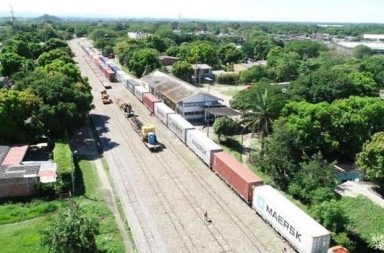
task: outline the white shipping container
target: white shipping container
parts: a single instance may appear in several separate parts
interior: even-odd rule
[[[143,98],[143,94],[146,93],[150,92],[149,91],[143,87],[141,86],[135,86],[134,89],[134,93],[137,98],[142,102]]]
[[[286,198],[279,192],[270,186],[266,185],[264,186],[259,186],[254,188],[252,207],[267,221],[288,241],[301,253],[324,253],[328,251],[330,240],[330,232],[323,227],[307,214]]]
[[[120,81],[124,87],[128,88],[128,80],[129,78],[127,74],[126,76],[125,72],[121,77],[121,81]]]
[[[217,144],[210,139],[204,134],[197,130],[188,130],[186,136],[186,143],[189,148],[193,151],[209,166],[211,166],[212,162],[212,155],[214,152],[218,152],[222,151],[222,148]]]
[[[168,128],[178,136],[185,144],[186,142],[186,134],[187,130],[194,129],[195,129],[195,127],[181,116],[177,114],[171,114],[169,115],[168,116]]]
[[[116,77],[116,78],[118,82],[122,82],[122,78],[124,74],[125,76],[125,72],[120,70],[118,72],[117,70]]]
[[[154,103],[154,113],[166,126],[167,124],[167,119],[169,114],[174,114],[175,112],[170,108],[168,106],[161,102],[156,102],[158,103]]]
[[[127,88],[133,93],[134,93],[134,88],[135,86],[139,86],[139,84],[133,79],[131,78],[127,80],[127,84],[128,84]]]

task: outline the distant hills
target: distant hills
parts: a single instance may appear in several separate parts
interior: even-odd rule
[[[42,23],[46,22],[53,23],[58,23],[63,21],[62,19],[56,16],[45,14],[44,15],[34,18],[35,21],[40,22],[44,22]]]

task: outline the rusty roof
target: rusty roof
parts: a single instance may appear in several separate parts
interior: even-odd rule
[[[28,148],[28,145],[22,144],[18,144],[20,145],[12,145],[4,159],[1,165],[16,165],[21,163],[22,161],[23,160]]]

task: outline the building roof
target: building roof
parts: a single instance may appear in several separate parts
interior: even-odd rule
[[[1,165],[7,154],[10,148],[9,146],[0,145],[0,165]]]
[[[206,64],[191,64],[191,65],[194,70],[199,69],[212,69],[212,67]]]
[[[373,50],[380,51],[384,51],[384,43],[378,42],[349,42],[341,41],[343,42],[338,42],[339,45],[346,48],[350,48],[351,49],[356,47],[360,45],[363,45],[368,47]]]
[[[154,88],[158,91],[163,95],[172,101],[172,102],[177,103],[184,99],[203,92],[202,92],[192,85],[182,80],[170,75],[168,75],[159,71],[155,71],[141,78],[143,81],[148,83],[150,87]]]
[[[222,107],[218,107],[206,108],[206,111],[210,114],[214,115],[215,117],[226,116],[236,116],[240,115],[240,113],[228,107],[224,106]]]
[[[0,166],[0,179],[21,178],[34,177],[38,177],[38,173],[40,168],[40,164],[32,164],[28,165],[16,165]]]
[[[12,145],[4,159],[1,165],[16,165],[21,163],[28,149],[28,145],[20,144],[18,145]]]
[[[372,40],[384,39],[384,34],[364,34],[363,37],[365,39],[374,39]]]

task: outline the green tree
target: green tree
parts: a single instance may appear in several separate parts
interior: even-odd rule
[[[291,149],[291,147],[296,141],[293,135],[289,133],[285,127],[283,122],[279,120],[275,122],[271,139],[267,140],[265,147],[259,153],[251,154],[251,160],[250,162],[256,165],[264,172],[270,175],[275,184],[284,190],[287,190],[289,184],[293,179],[295,174],[299,171],[300,167],[297,161],[302,157],[302,152],[299,152],[295,149]]]
[[[371,137],[371,139],[364,143],[363,147],[361,152],[357,154],[356,159],[356,164],[358,168],[362,170],[366,178],[376,183],[382,188],[384,188],[384,132],[378,132]]]
[[[324,67],[309,74],[301,76],[290,85],[288,92],[294,97],[298,97],[312,103],[316,103],[324,101],[331,102],[336,99],[347,98],[353,95],[364,96],[377,96],[378,88],[376,83],[369,74],[353,71],[349,71],[344,65],[339,68],[335,67],[327,68],[329,67]]]
[[[198,41],[190,44],[187,48],[187,54],[186,59],[191,63],[204,63],[212,66],[216,66],[218,64],[219,60],[218,56],[217,47],[211,43],[209,42],[202,41]]]
[[[334,189],[336,186],[336,181],[334,175],[334,164],[330,163],[324,159],[320,152],[312,156],[309,160],[304,162],[300,164],[301,170],[296,173],[292,182],[289,186],[288,190],[291,195],[305,203],[311,203],[315,202],[319,203],[330,198],[334,197]]]
[[[0,53],[0,72],[2,76],[10,76],[16,73],[22,69],[25,59],[25,58],[18,55],[14,53],[6,52],[8,53]]]
[[[172,67],[172,74],[181,79],[187,82],[189,82],[192,80],[192,76],[194,73],[194,71],[190,63],[186,61],[177,61]]]
[[[149,36],[144,39],[143,38],[143,43],[146,47],[155,49],[156,50],[160,52],[165,52],[167,48],[167,46],[165,40],[156,35],[153,35]]]
[[[166,54],[170,56],[174,56],[174,57],[178,56],[180,48],[178,47],[180,46],[173,46],[169,47],[166,51]]]
[[[296,78],[298,74],[298,72],[300,65],[300,55],[295,52],[285,52],[280,48],[272,48],[269,52],[267,56],[267,64],[269,76],[276,81],[282,82],[283,81],[290,81]]]
[[[265,67],[261,65],[256,65],[258,66],[254,66],[244,71],[240,72],[240,82],[243,83],[248,83],[259,82],[261,79],[266,78],[268,77],[266,67]]]
[[[41,231],[41,243],[43,246],[47,246],[50,252],[65,253],[77,253],[96,252],[96,236],[99,232],[99,225],[95,218],[90,217],[75,203],[71,203],[69,207],[61,209],[58,213],[52,220],[47,229]]]
[[[1,90],[0,88],[0,123],[0,141],[5,142],[20,142],[31,140],[36,132],[33,131],[40,126],[36,118],[37,112],[41,105],[41,100],[29,91]]]
[[[91,32],[90,32],[88,37],[94,41],[94,46],[97,48],[103,48],[107,45],[111,45],[111,46],[115,44],[115,41],[118,36],[117,32],[107,27],[97,27]]]
[[[111,45],[106,45],[102,50],[102,55],[106,57],[108,57],[114,53],[113,48]]]
[[[228,64],[232,64],[240,62],[244,57],[244,56],[241,50],[236,48],[235,46],[231,44],[226,44],[228,45],[221,46],[219,49],[218,54],[219,58],[223,64],[227,65]]]
[[[358,59],[364,59],[372,55],[373,55],[373,53],[372,49],[364,45],[360,45],[356,47],[352,50],[353,52],[353,56]]]
[[[222,135],[226,136],[230,136],[234,135],[237,130],[239,126],[238,125],[233,119],[226,117],[221,117],[216,119],[213,125],[213,126],[214,131],[217,135],[220,143],[221,141],[221,137]]]
[[[50,38],[45,44],[45,48],[44,46],[45,51],[49,51],[60,48],[67,48],[68,46],[68,44],[63,40],[56,38]]]
[[[59,49],[50,50],[52,51],[42,53],[37,60],[37,62],[39,66],[43,66],[47,65],[51,63],[55,60],[59,60],[63,61],[67,63],[74,63],[72,58],[71,56],[70,49],[68,48],[57,48]]]
[[[254,99],[254,103],[252,109],[245,112],[242,116],[242,124],[253,132],[260,132],[261,137],[262,149],[264,145],[264,138],[269,134],[272,124],[273,112],[268,94],[268,90],[266,88],[263,93],[257,93]]]
[[[371,73],[373,78],[374,78],[377,83],[379,87],[384,87],[384,57],[382,56],[374,56],[366,58],[360,63],[359,70],[362,72],[367,72]]]
[[[281,45],[281,44],[271,38],[263,36],[258,36],[260,37],[253,38],[245,41],[244,46],[243,44],[242,49],[245,55],[249,58],[257,60],[262,60],[266,59],[267,55],[271,49],[277,46]]]
[[[37,117],[44,125],[45,134],[50,136],[62,133],[66,130],[79,126],[86,118],[91,108],[92,96],[88,87],[88,84],[75,83],[72,79],[58,72],[52,72],[48,73],[41,71],[35,71],[16,83],[16,89],[21,90],[29,89],[43,101],[43,103],[39,110]]]
[[[318,57],[321,51],[323,51],[327,48],[324,45],[314,41],[308,40],[296,40],[289,42],[285,47],[285,51],[290,52],[294,52],[300,55],[300,58],[304,60],[308,58],[311,58]]]
[[[59,72],[72,79],[73,82],[80,82],[83,80],[81,76],[81,74],[77,66],[73,63],[67,63],[60,59],[56,59],[51,62],[51,63],[44,66],[44,69],[47,73],[52,72]]]
[[[135,73],[136,76],[139,77],[148,74],[154,70],[160,68],[161,64],[158,58],[158,53],[157,51],[153,49],[144,48],[138,50],[133,53],[132,57],[129,61],[128,64],[128,68]]]
[[[335,200],[329,200],[331,201],[326,201],[316,205],[312,206],[310,211],[311,215],[325,227],[331,231],[337,233],[344,232],[348,223],[348,219],[344,212],[340,207],[339,201]]]

